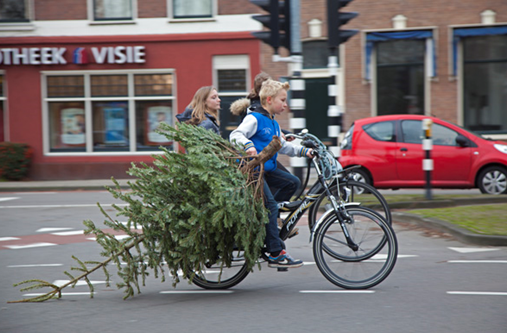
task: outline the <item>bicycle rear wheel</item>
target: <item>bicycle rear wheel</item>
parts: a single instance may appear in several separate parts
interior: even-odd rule
[[[333,284],[346,289],[368,289],[382,282],[391,272],[395,265],[397,257],[397,241],[393,229],[381,216],[370,209],[363,207],[355,207],[347,210],[352,218],[350,223],[346,223],[346,227],[354,243],[360,246],[356,252],[348,246],[339,222],[335,214],[331,214],[323,221],[316,231],[313,246],[314,257],[317,265],[322,274]]]
[[[246,262],[242,254],[242,252],[234,251],[233,255],[234,255],[230,266],[221,268],[222,264],[219,260],[217,263],[207,265],[205,270],[196,273],[192,281],[193,284],[205,289],[228,289],[240,283],[249,273]]]
[[[354,180],[347,180],[346,182],[340,183],[341,197],[344,198],[344,192],[345,188],[350,189],[350,195],[347,202],[359,202],[364,207],[368,207],[379,211],[379,212],[386,220],[388,224],[392,224],[392,218],[390,208],[382,194],[377,189],[370,185],[363,182],[359,182]],[[311,205],[308,216],[308,224],[311,230],[315,224],[326,211],[332,208],[331,202],[325,193],[322,193],[314,205]],[[335,185],[330,188],[331,193],[336,197],[338,197],[338,186]]]

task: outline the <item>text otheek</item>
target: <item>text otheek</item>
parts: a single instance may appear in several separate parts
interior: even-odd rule
[[[67,60],[64,56],[68,48],[46,47],[40,48],[4,48],[0,49],[0,64],[9,65],[61,65],[67,64]],[[115,47],[91,47],[92,62],[99,64],[105,64],[145,63],[145,46],[117,46]],[[84,48],[75,48],[74,53],[78,50],[81,55],[80,57],[73,56],[73,63],[80,64],[84,64],[89,63],[87,53]]]

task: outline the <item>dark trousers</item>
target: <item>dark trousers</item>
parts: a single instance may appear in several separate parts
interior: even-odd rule
[[[269,222],[266,226],[266,239],[265,239],[267,251],[271,253],[279,252],[283,249],[277,225],[278,211],[277,203],[290,200],[290,199],[301,185],[301,181],[295,176],[278,168],[272,171],[264,173],[264,200],[266,208],[269,210]]]

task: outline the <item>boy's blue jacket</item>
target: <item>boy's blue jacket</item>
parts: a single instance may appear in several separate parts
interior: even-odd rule
[[[254,146],[258,154],[272,141],[273,135],[280,137],[282,145],[282,147],[279,152],[291,156],[305,156],[309,149],[299,145],[295,145],[284,140],[280,133],[281,133],[280,127],[276,120],[263,107],[258,107],[244,118],[239,127],[230,133],[230,142],[236,142],[243,145],[245,150],[246,150]],[[264,165],[266,172],[272,171],[277,168],[277,153],[269,160]]]

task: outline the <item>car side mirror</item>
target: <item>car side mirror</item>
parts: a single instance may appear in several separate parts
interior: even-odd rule
[[[455,142],[461,147],[469,147],[469,143],[468,139],[464,136],[460,134],[456,137]]]

